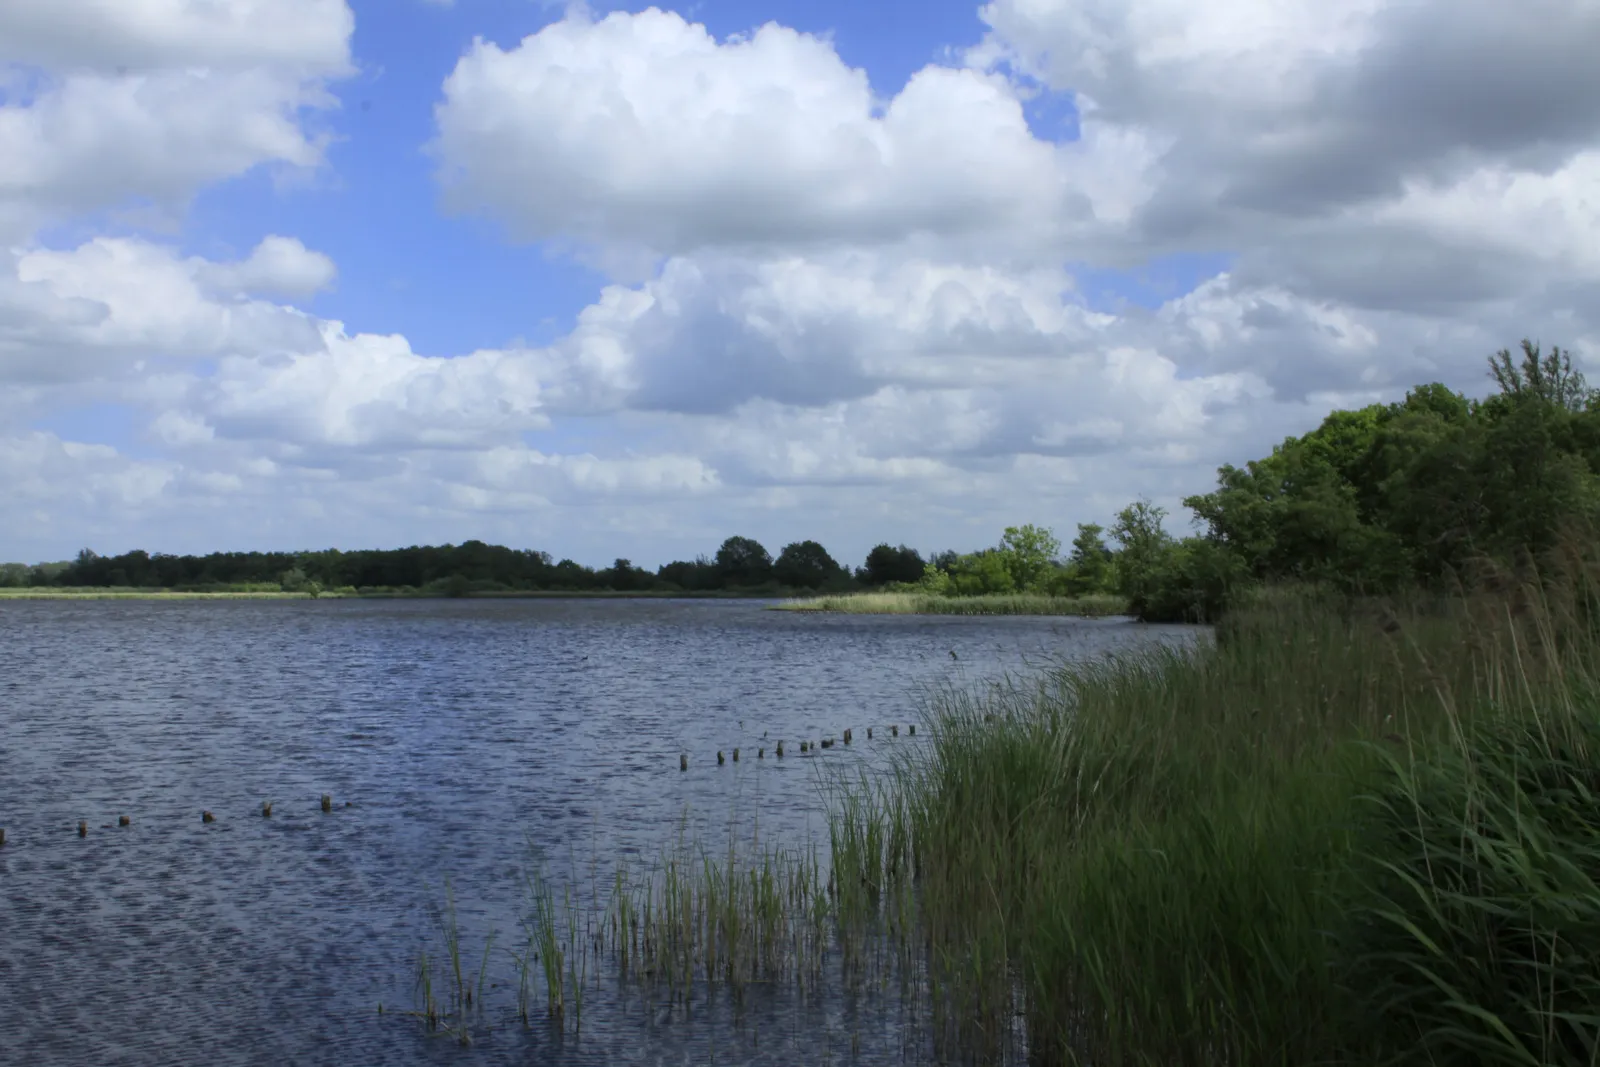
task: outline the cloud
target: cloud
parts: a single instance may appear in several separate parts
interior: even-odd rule
[[[321,77],[334,77],[349,73],[348,40],[354,31],[354,14],[342,0],[106,0],[9,0],[0,10],[0,61],[75,73],[120,74],[200,67],[215,72],[275,68]]]
[[[415,355],[403,337],[362,334],[347,336],[339,323],[322,323],[320,345],[304,352],[262,356],[236,355],[222,359],[215,373],[195,380],[185,395],[184,408],[191,417],[198,417],[220,437],[250,441],[270,453],[325,462],[333,450],[357,449],[372,453],[420,448],[490,447],[546,425],[534,360],[515,352],[484,351],[451,359]]]
[[[1585,0],[1540,0],[1513,6],[1491,0],[1428,0],[1400,5],[1374,0],[1231,0],[1199,5],[1170,0],[992,0],[979,12],[992,31],[970,60],[983,68],[1006,62],[1059,91],[1078,95],[1096,124],[1162,139],[1169,146],[1162,165],[1168,180],[1141,206],[1137,226],[1147,241],[1181,244],[1266,238],[1260,228],[1401,195],[1409,185],[1449,185],[1488,165],[1551,172],[1592,143],[1600,129],[1600,72],[1590,60],[1600,42],[1600,9]]]
[[[10,62],[10,92],[0,91],[0,241],[18,239],[54,221],[141,201],[173,214],[199,189],[266,163],[304,169],[321,163],[323,142],[303,125],[304,111],[334,106],[327,84],[352,72],[348,49],[354,18],[342,0],[243,0],[228,4],[187,0],[97,0],[68,4],[45,0],[20,0],[0,6],[0,75]]]
[[[260,242],[245,261],[229,264],[200,264],[197,276],[208,287],[238,295],[247,294],[275,295],[290,298],[305,298],[332,285],[337,275],[335,264],[327,255],[307,249],[298,239],[269,234]]]
[[[273,286],[305,282],[320,270],[332,271],[331,262],[293,242],[265,243],[241,264],[214,264],[198,258],[180,259],[170,248],[140,239],[101,237],[69,250],[36,249],[11,253],[9,275],[0,271],[0,382],[11,384],[59,384],[106,379],[125,379],[153,367],[242,353],[269,354],[300,351],[322,345],[318,327],[302,313],[255,299],[218,296],[210,290],[218,280]]]
[[[507,50],[479,40],[445,81],[434,147],[450,208],[495,217],[521,238],[681,254],[707,248],[891,243],[922,239],[975,241],[992,252],[1009,244],[1025,250],[1126,214],[1145,192],[1141,174],[1156,153],[1138,134],[1087,146],[1050,144],[1030,134],[1017,90],[1007,79],[972,69],[926,67],[891,100],[874,99],[865,71],[846,67],[828,41],[773,24],[719,43],[701,26],[652,8],[638,14],[614,13],[596,22],[575,12]]]

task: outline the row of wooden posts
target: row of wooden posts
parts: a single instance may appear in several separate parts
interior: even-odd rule
[[[835,746],[835,739],[830,737],[817,742],[801,740],[800,750],[803,754],[819,747],[826,749]],[[843,732],[842,742],[847,746],[853,742],[853,734],[851,728],[846,728]],[[680,771],[687,771],[689,766],[687,753],[680,753]],[[783,758],[785,754],[784,743],[781,739],[776,745],[775,752],[776,757]],[[717,765],[721,766],[725,764],[726,758],[722,749],[716,752]],[[737,747],[732,749],[732,760],[739,763],[741,750]],[[889,727],[892,737],[898,737],[899,727],[896,723]],[[917,733],[915,725],[911,723],[908,727],[908,733],[913,736]],[[765,759],[765,748],[758,749],[758,759]],[[867,727],[867,737],[870,741],[873,736],[873,727]]]
[[[322,794],[320,802],[321,810],[325,813],[333,811],[333,800],[330,794]],[[77,826],[77,833],[80,838],[87,836],[89,828],[87,820],[80,820]],[[208,824],[217,821],[215,816],[210,810],[201,810],[201,822]],[[273,813],[273,802],[267,801],[262,804],[261,815],[269,819]],[[125,828],[131,826],[131,816],[123,814],[118,816],[117,826]],[[0,848],[6,844],[6,831],[0,827]],[[109,830],[109,823],[101,827]],[[345,807],[352,806],[347,800]]]

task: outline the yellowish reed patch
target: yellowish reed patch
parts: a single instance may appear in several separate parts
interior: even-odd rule
[[[1038,594],[1012,594],[950,597],[914,592],[868,592],[788,600],[773,606],[778,610],[864,614],[993,615],[1024,615],[1101,617],[1125,614],[1129,608],[1122,597],[1106,595],[1063,597]]]

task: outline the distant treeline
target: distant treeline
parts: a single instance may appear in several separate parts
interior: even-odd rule
[[[547,552],[501,547],[470,539],[460,545],[422,546],[390,550],[212,553],[205,556],[160,554],[141,550],[105,557],[85,548],[73,561],[35,565],[0,564],[0,587],[119,587],[194,590],[267,588],[316,592],[335,589],[417,591],[446,595],[516,591],[589,592],[782,593],[792,591],[845,591],[920,580],[926,565],[920,552],[904,546],[878,545],[854,571],[838,563],[817,541],[789,543],[775,558],[754,538],[729,537],[713,556],[669,563],[652,572],[621,558],[598,570],[567,559],[555,561]]]
[[[929,558],[903,545],[879,544],[855,570],[842,566],[816,541],[791,542],[774,558],[758,541],[730,536],[711,558],[671,562],[652,572],[621,558],[598,570],[543,553],[482,544],[348,552],[216,553],[206,556],[151,555],[141,551],[105,558],[85,549],[74,561],[34,566],[0,565],[0,586],[129,587],[183,589],[388,590],[450,595],[518,591],[719,594],[832,593],[899,585],[942,597],[1022,593],[1079,597],[1115,593],[1145,620],[1215,621],[1242,589],[1294,582],[1359,595],[1448,586],[1479,558],[1523,563],[1550,549],[1564,531],[1600,525],[1600,398],[1559,347],[1546,353],[1524,340],[1520,360],[1504,349],[1488,360],[1498,393],[1476,401],[1436,383],[1416,387],[1403,401],[1332,413],[1312,432],[1286,440],[1261,460],[1220,468],[1215,490],[1185,499],[1201,531],[1179,539],[1167,532],[1163,509],[1141,500],[1120,511],[1109,528],[1085,522],[1067,547],[1045,526],[1008,527],[998,545],[972,553],[938,552]]]

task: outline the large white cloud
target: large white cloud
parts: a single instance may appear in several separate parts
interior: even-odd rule
[[[266,163],[302,168],[321,162],[322,138],[303,125],[302,110],[333,106],[328,83],[353,71],[348,51],[354,18],[343,0],[11,0],[0,7],[0,72],[10,84],[0,95],[0,241],[16,240],[41,225],[79,214],[143,201],[170,212],[181,207],[199,188]]]
[[[450,206],[493,214],[521,237],[639,248],[670,255],[712,246],[795,246],[897,242],[921,238],[974,242],[992,254],[1010,245],[1032,252],[1045,242],[1127,215],[1144,194],[1140,175],[1155,154],[1139,135],[1064,147],[1040,141],[1029,132],[1017,91],[1006,79],[973,69],[925,68],[890,100],[875,100],[864,71],[847,67],[827,41],[769,23],[747,36],[720,42],[674,13],[651,9],[635,15],[615,13],[595,22],[578,12],[507,49],[479,41],[445,82],[436,146]]]
[[[232,265],[176,256],[170,248],[137,238],[98,238],[69,250],[35,249],[0,258],[11,274],[0,272],[0,383],[11,385],[125,379],[156,365],[215,358],[239,352],[270,354],[301,351],[321,343],[318,328],[304,314],[249,296],[248,292],[300,288],[331,270],[331,262],[299,245],[264,243],[248,258]]]

